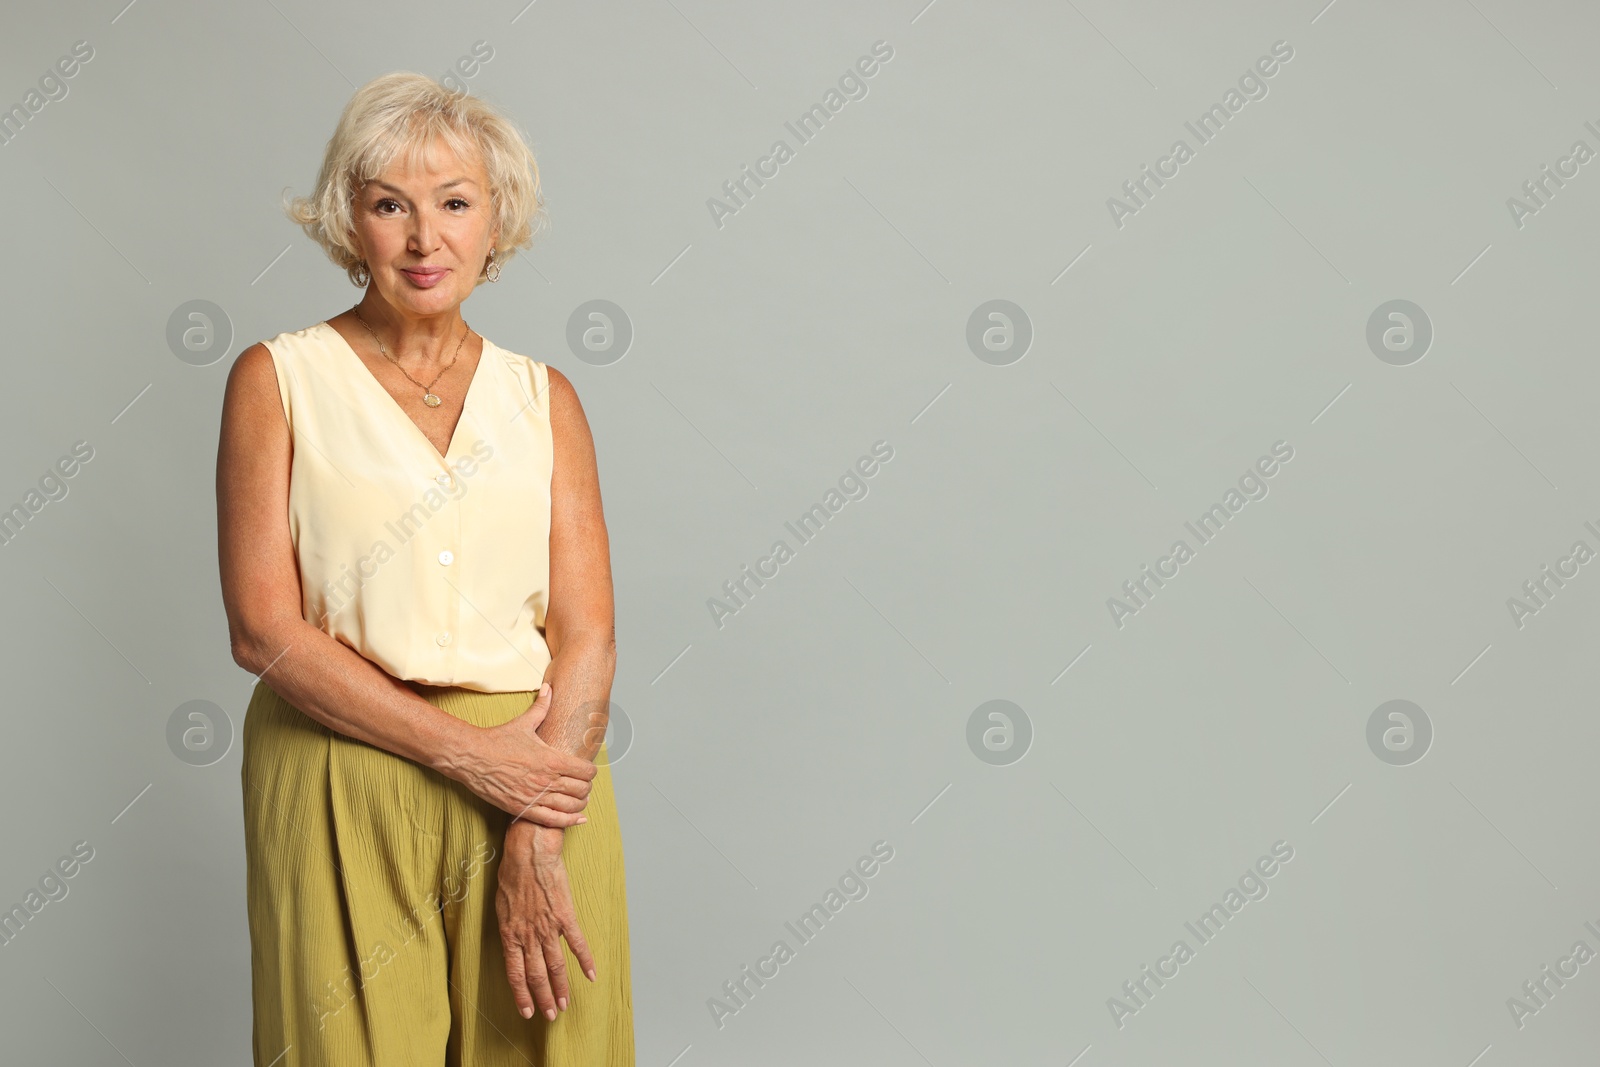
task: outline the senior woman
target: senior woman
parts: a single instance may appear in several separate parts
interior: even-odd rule
[[[331,138],[314,193],[289,205],[290,214],[364,292],[355,308],[245,349],[230,372],[224,400],[217,475],[221,582],[235,661],[259,677],[244,720],[242,776],[254,1017],[253,1050],[257,1067],[396,1065],[632,1065],[633,1037],[623,856],[604,737],[615,656],[609,556],[592,437],[574,389],[558,370],[495,345],[466,326],[460,305],[530,239],[542,212],[536,162],[515,125],[483,101],[415,73],[393,73],[368,82],[350,99]]]

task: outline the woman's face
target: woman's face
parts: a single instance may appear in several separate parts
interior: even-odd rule
[[[397,311],[421,316],[447,312],[471,294],[497,233],[493,225],[486,168],[478,158],[460,159],[441,137],[433,142],[422,166],[413,169],[398,161],[357,193],[353,210],[356,242],[370,268],[371,285]]]

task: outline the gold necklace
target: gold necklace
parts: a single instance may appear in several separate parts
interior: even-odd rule
[[[455,363],[467,337],[471,333],[470,326],[466,329],[449,363],[427,384],[422,383],[410,375],[388,351],[381,339],[355,308],[351,311],[374,338],[378,345],[381,353],[415,384],[424,389],[423,402],[430,407],[438,407],[442,402],[441,398],[432,392],[432,387]]]

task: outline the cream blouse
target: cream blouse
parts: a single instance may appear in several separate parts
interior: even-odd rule
[[[398,679],[491,692],[537,690],[551,658],[544,636],[549,590],[549,536],[553,458],[547,366],[484,341],[458,425],[443,457],[337,331],[326,321],[267,340],[293,444],[288,521],[300,571],[303,617]]]

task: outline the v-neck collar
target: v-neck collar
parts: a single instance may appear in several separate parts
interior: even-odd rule
[[[463,424],[467,421],[474,394],[483,371],[484,362],[490,354],[491,343],[484,337],[483,345],[463,402],[462,410],[444,453],[440,453],[433,443],[393,396],[376,377],[343,335],[326,319],[320,325],[333,335],[334,342],[353,360],[360,375],[374,387],[415,434],[417,439],[442,463],[448,465]]]

